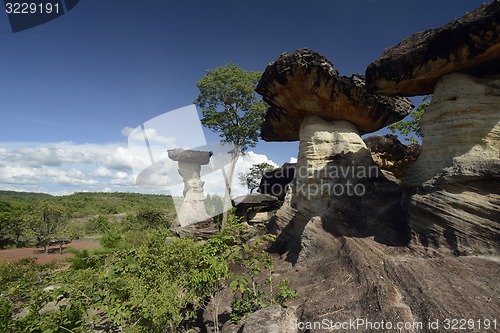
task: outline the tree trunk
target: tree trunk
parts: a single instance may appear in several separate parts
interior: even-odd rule
[[[228,217],[228,211],[231,207],[230,208],[231,192],[231,185],[234,172],[235,168],[239,155],[239,148],[235,146],[232,152],[231,164],[230,162],[228,173],[226,174],[224,170],[223,171],[224,176],[225,180],[225,195],[223,205],[223,214],[221,224],[221,229],[224,229],[226,225]]]

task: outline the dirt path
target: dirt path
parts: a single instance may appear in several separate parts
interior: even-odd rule
[[[79,249],[91,249],[99,247],[100,245],[98,240],[90,239],[81,239],[83,240],[74,241],[62,247],[63,253],[59,254],[59,246],[50,246],[48,254],[44,253],[44,249],[40,247],[7,249],[5,250],[0,250],[0,264],[7,261],[10,262],[16,261],[28,257],[33,257],[37,258],[37,262],[40,264],[51,262],[57,260],[61,260],[73,256],[73,254],[65,251],[68,247]]]

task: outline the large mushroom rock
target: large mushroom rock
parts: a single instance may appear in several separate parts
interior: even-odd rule
[[[410,167],[402,183],[415,193],[408,198],[408,223],[413,233],[413,244],[429,252],[452,253],[456,255],[500,253],[500,111],[500,75],[480,78],[464,74],[456,73],[442,78],[437,85],[430,105],[422,117],[421,126],[423,137],[423,147],[421,155]]]
[[[184,198],[180,207],[177,212],[177,220],[174,226],[178,224],[183,227],[196,223],[207,221],[211,221],[211,218],[206,211],[204,204],[205,197],[203,191],[204,182],[200,178],[201,166],[209,163],[212,152],[192,150],[179,148],[168,150],[168,155],[171,160],[177,161],[179,167],[178,171],[183,179],[184,185],[183,194]]]
[[[403,177],[412,163],[417,159],[421,152],[421,146],[418,144],[405,145],[401,143],[395,135],[388,134],[384,136],[371,136],[363,140],[370,150],[374,160],[384,173],[388,172],[396,178],[399,179]]]
[[[302,234],[308,221],[316,217],[336,227],[329,231],[339,234],[374,235],[394,235],[400,242],[398,232],[382,232],[385,227],[398,229],[400,210],[399,206],[400,194],[384,176],[373,160],[360,134],[374,131],[401,119],[411,111],[412,105],[406,98],[377,96],[369,93],[364,88],[364,79],[360,76],[347,77],[339,76],[327,59],[315,52],[303,48],[290,55],[285,53],[267,67],[257,87],[257,91],[270,106],[266,114],[261,133],[266,141],[279,141],[300,140],[299,151],[294,180],[290,186],[283,205],[269,227],[284,235],[279,238],[285,240],[285,247],[303,249],[307,238]],[[341,229],[342,221],[349,225]],[[298,241],[298,247],[290,244]],[[365,208],[372,209],[369,213]]]
[[[407,96],[411,96],[431,94],[439,79],[444,76],[457,71],[474,75],[488,75],[500,73],[500,1],[496,0],[489,4],[484,4],[475,10],[456,20],[440,28],[424,31],[405,39],[396,46],[386,49],[382,56],[370,65],[366,71],[366,78],[369,89],[381,94]]]

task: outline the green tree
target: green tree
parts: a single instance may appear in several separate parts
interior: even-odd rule
[[[422,135],[420,125],[421,119],[425,111],[430,104],[431,95],[430,95],[423,98],[423,102],[415,109],[410,113],[411,119],[406,121],[402,120],[388,126],[390,130],[394,133],[398,132],[403,135],[405,139],[409,141],[413,144],[417,144],[418,140],[414,137],[422,138]]]
[[[254,147],[259,139],[260,127],[262,123],[266,105],[255,92],[256,85],[261,76],[260,72],[246,71],[229,62],[226,66],[218,67],[214,70],[208,70],[204,77],[197,84],[200,93],[194,103],[201,108],[203,116],[202,124],[215,132],[219,133],[222,143],[231,143],[234,147],[231,153],[231,161],[225,181],[226,189],[226,195],[222,224],[223,228],[227,220],[228,200],[231,194],[230,189],[235,167],[238,159],[249,147]]]
[[[274,166],[266,162],[263,162],[258,164],[254,164],[250,169],[248,173],[240,173],[239,178],[240,184],[247,187],[250,191],[251,194],[255,189],[259,187],[261,179],[265,173],[274,170],[275,168]]]
[[[157,208],[151,207],[146,208],[141,208],[137,214],[137,220],[145,227],[153,229],[157,229],[161,227],[165,227],[166,228],[170,227],[171,221],[168,220],[167,217],[163,211]]]
[[[17,243],[25,231],[25,225],[23,217],[24,206],[18,204],[14,204],[4,201],[0,201],[0,239],[3,245],[12,241],[12,240]]]
[[[27,217],[29,228],[34,236],[36,237],[40,245],[44,247],[46,254],[48,250],[51,240],[57,238],[63,234],[67,225],[67,221],[63,209],[47,201],[43,201],[33,207],[31,212]]]

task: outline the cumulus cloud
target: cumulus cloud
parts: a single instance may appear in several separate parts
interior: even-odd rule
[[[297,158],[294,157],[290,157],[290,158],[289,162],[292,163],[297,163]]]

